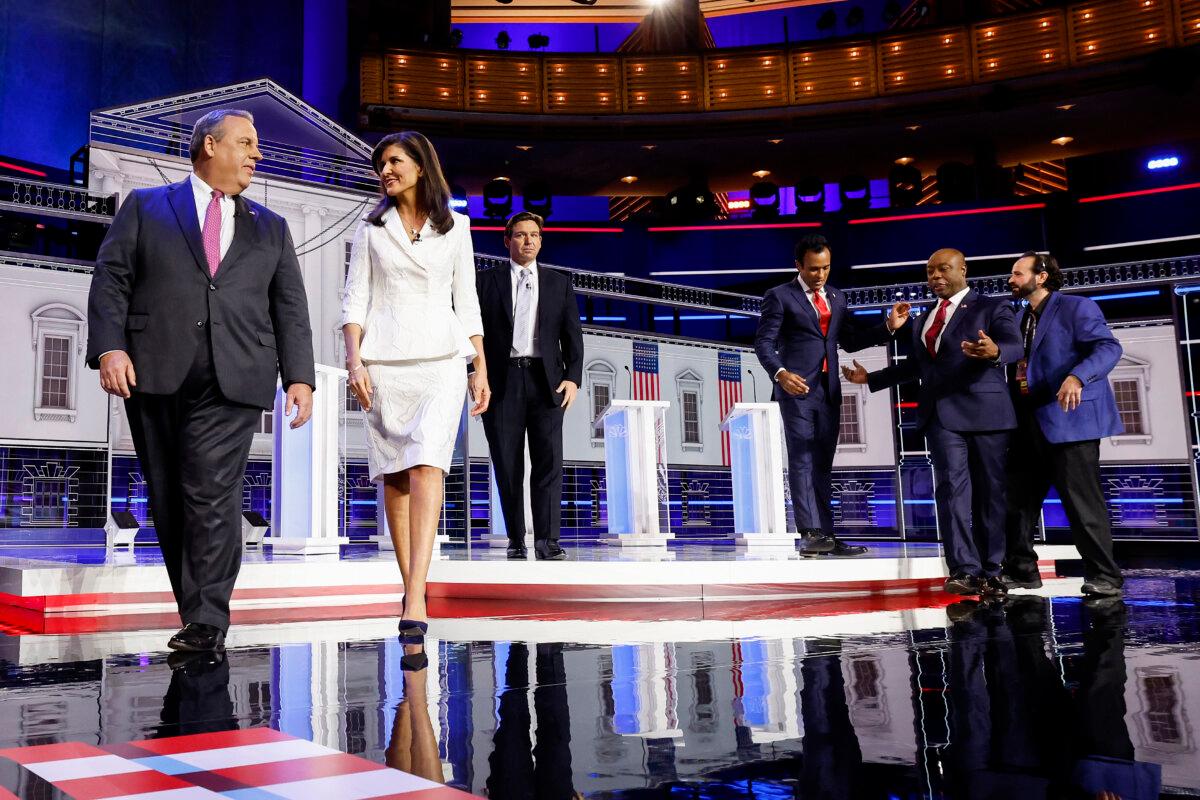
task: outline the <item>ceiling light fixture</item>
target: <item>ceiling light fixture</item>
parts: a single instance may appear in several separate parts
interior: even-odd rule
[[[760,169],[752,173],[752,176],[761,179],[765,178],[771,174],[770,170]]]
[[[638,180],[637,176],[632,175],[628,175],[621,178],[620,177],[620,181],[626,184],[632,184]]]
[[[901,157],[896,159],[894,163],[901,166],[905,166],[914,162],[916,160],[912,157],[906,157]]]
[[[1069,136],[1061,136],[1051,140],[1051,143],[1060,146],[1065,146],[1070,143],[1074,141],[1073,137]]]

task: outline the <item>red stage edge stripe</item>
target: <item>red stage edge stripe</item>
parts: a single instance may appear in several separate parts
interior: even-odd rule
[[[46,172],[3,161],[0,161],[0,168],[7,169],[44,178],[49,176]]]
[[[1200,188],[1200,182],[1165,187],[1161,187],[1104,195],[1086,197],[1078,199],[1078,203],[1083,204],[1118,199],[1180,191]]]
[[[965,209],[871,218],[850,219],[848,224],[867,224],[885,222],[947,217],[995,213],[1015,211],[1045,209],[1046,203],[1033,203],[1031,204],[1017,205],[977,209]]]
[[[619,228],[587,227],[547,227],[543,230],[548,233],[623,233],[625,229]],[[471,231],[498,232],[502,232],[507,229],[503,226],[479,226],[471,225]]]
[[[822,227],[822,222],[800,222],[798,223],[765,223],[741,225],[706,225],[684,226],[652,227],[646,228],[650,232],[675,232],[698,231],[730,231],[768,229],[816,228]]]

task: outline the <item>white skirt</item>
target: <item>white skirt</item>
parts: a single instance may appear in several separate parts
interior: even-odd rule
[[[435,466],[448,473],[458,434],[467,387],[466,364],[462,358],[453,356],[431,361],[391,362],[365,362],[374,391],[370,410],[365,414],[371,481],[380,481],[384,475],[402,471],[417,465]]]

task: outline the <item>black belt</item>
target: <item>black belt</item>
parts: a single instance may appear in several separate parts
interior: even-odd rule
[[[509,359],[509,365],[520,368],[529,368],[538,360],[533,357],[513,357]]]

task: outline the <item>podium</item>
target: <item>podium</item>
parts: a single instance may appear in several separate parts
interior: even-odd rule
[[[759,403],[738,402],[733,405],[720,427],[729,433],[734,514],[735,544],[743,550],[770,549],[795,550],[796,535],[787,531],[785,506],[782,422],[778,404],[773,402]]]
[[[282,387],[277,390],[274,411],[274,435],[272,473],[272,504],[271,533],[262,543],[271,545],[273,553],[288,553],[309,555],[326,554],[338,555],[340,545],[349,544],[349,538],[339,535],[338,515],[339,447],[339,425],[344,393],[342,387],[348,373],[344,370],[316,363],[316,389],[314,393],[312,417],[308,423],[297,429],[290,429],[291,418],[283,416],[286,396]]]
[[[607,519],[610,538],[604,541],[609,545],[665,548],[666,542],[673,538],[670,528],[666,436],[666,411],[670,406],[669,401],[619,400],[612,401],[601,415],[604,431],[607,498]]]

